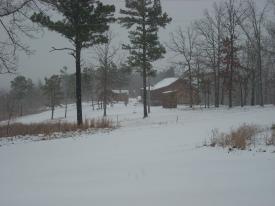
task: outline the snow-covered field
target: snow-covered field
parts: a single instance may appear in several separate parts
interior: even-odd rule
[[[274,147],[267,148],[267,152],[258,152],[257,149],[250,151],[236,151],[228,153],[225,149],[218,148],[202,147],[204,141],[208,140],[212,129],[216,128],[225,132],[244,123],[253,123],[264,127],[268,127],[275,122],[275,107],[270,105],[264,108],[258,107],[235,108],[230,110],[226,108],[197,109],[191,110],[187,107],[183,107],[176,109],[166,110],[159,107],[153,107],[149,119],[142,119],[142,105],[132,102],[126,107],[122,104],[115,104],[113,108],[108,108],[109,117],[118,122],[122,127],[110,132],[100,132],[89,135],[85,134],[75,137],[48,141],[24,142],[18,141],[11,145],[1,145],[0,150],[0,206],[134,206],[180,206],[184,205],[197,206],[275,206],[275,158]],[[25,123],[47,121],[50,116],[50,111],[39,114],[27,116],[17,120]],[[84,118],[93,118],[102,116],[102,111],[93,111],[90,105],[86,102],[83,109]],[[75,121],[75,108],[72,104],[69,108],[69,121]],[[64,108],[60,108],[56,110],[56,119],[62,119]]]

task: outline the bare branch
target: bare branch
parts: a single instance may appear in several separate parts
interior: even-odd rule
[[[71,48],[65,48],[67,47],[63,48],[58,48],[52,47],[52,51],[51,49],[50,52],[61,51],[68,50],[74,52],[75,52],[75,50]]]
[[[8,0],[7,2],[2,2],[1,0],[0,9],[0,18],[3,17],[11,15],[16,13],[20,11],[20,10],[31,2],[33,2],[33,0],[26,0],[20,3],[21,4],[16,4],[12,1]]]

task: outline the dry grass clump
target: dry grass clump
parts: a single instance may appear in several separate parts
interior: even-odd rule
[[[0,138],[3,137],[7,137],[24,136],[47,135],[45,136],[51,135],[55,133],[63,133],[79,131],[83,131],[91,129],[93,129],[114,128],[114,124],[113,124],[112,120],[105,118],[101,118],[97,119],[92,119],[90,120],[86,119],[81,126],[79,126],[75,123],[61,122],[61,121],[54,123],[38,123],[28,124],[16,123],[9,125],[1,125],[0,128]]]
[[[210,146],[214,147],[216,146],[220,146],[224,148],[226,147],[239,149],[242,150],[246,149],[247,147],[248,146],[254,143],[255,145],[255,137],[260,131],[260,129],[255,125],[247,125],[245,124],[236,129],[232,129],[228,134],[224,133],[220,133],[217,129],[213,129],[210,142]]]

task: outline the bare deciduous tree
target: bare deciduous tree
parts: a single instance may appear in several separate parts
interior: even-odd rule
[[[187,73],[186,71],[188,78],[189,90],[190,106],[192,109],[193,105],[193,71],[195,68],[194,60],[195,58],[195,50],[197,35],[194,29],[190,27],[189,26],[186,32],[184,32],[182,28],[180,28],[175,32],[171,34],[171,41],[169,45],[167,46],[169,47],[171,51],[175,52],[177,54],[181,55],[184,59],[183,68],[187,67]]]
[[[30,24],[29,19],[30,10],[37,9],[38,7],[35,0],[0,0],[0,31],[1,35],[0,40],[0,74],[11,73],[15,73],[17,66],[17,52],[22,51],[27,54],[31,54],[32,52],[28,45],[24,44],[22,41],[22,36],[26,36],[32,38],[33,36],[33,31],[37,30]]]
[[[254,82],[251,84],[257,84],[257,95],[256,99],[258,104],[262,106],[264,105],[263,92],[262,68],[262,56],[263,48],[262,44],[263,36],[263,29],[265,18],[264,18],[266,13],[267,5],[267,3],[261,11],[259,11],[255,1],[253,0],[247,0],[245,6],[244,11],[245,13],[244,20],[240,19],[239,20],[238,22],[243,31],[250,43],[256,54],[256,72],[254,76],[258,79],[253,79]]]
[[[214,11],[213,16],[206,10],[204,14],[204,18],[200,20],[195,22],[195,27],[198,32],[201,39],[200,43],[200,47],[207,62],[211,67],[213,71],[214,85],[214,91],[215,107],[219,107],[220,91],[220,80],[221,58],[221,41],[223,37],[223,33],[222,20],[224,10],[221,3],[220,5],[215,3],[213,7]]]
[[[99,80],[101,84],[102,90],[100,93],[103,101],[103,106],[104,112],[103,116],[105,117],[107,114],[107,107],[108,99],[110,91],[111,83],[111,78],[110,74],[111,72],[116,66],[114,63],[114,61],[118,51],[118,48],[114,47],[112,43],[114,36],[112,32],[107,32],[105,37],[109,40],[104,44],[100,46],[96,46],[95,49],[97,58],[99,65],[98,67],[99,71]]]
[[[229,107],[231,108],[233,104],[233,99],[232,95],[233,91],[233,78],[235,70],[237,66],[235,62],[236,58],[237,47],[236,46],[236,42],[238,38],[238,30],[239,22],[243,13],[242,9],[241,4],[242,3],[237,0],[228,0],[224,3],[225,13],[224,19],[223,21],[223,25],[226,31],[227,39],[229,43],[228,48],[229,48],[228,57],[229,74],[228,85],[228,97]]]

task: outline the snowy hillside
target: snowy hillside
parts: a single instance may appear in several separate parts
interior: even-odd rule
[[[116,104],[107,111],[114,122],[118,120],[121,127],[108,133],[99,132],[92,135],[81,135],[76,137],[49,141],[30,142],[26,143],[16,141],[14,145],[1,145],[0,150],[0,205],[7,206],[77,206],[170,206],[180,206],[184,205],[201,206],[231,206],[235,205],[246,206],[274,206],[275,198],[275,158],[274,147],[267,148],[267,152],[249,151],[235,151],[228,153],[227,149],[202,147],[204,141],[208,139],[212,129],[217,128],[225,132],[244,123],[251,123],[266,127],[270,127],[275,121],[275,106],[257,107],[208,109],[197,108],[191,111],[188,107],[166,110],[159,107],[153,107],[149,119],[141,119],[142,105],[132,102],[126,107],[122,104]],[[47,121],[50,117],[50,111],[44,113],[22,117],[16,121],[25,123]],[[101,110],[93,111],[88,102],[84,107],[83,115],[87,118],[93,118],[102,116]],[[72,104],[69,109],[69,121],[75,121],[75,108]],[[56,119],[62,119],[64,112],[64,108],[59,108],[56,112]]]

